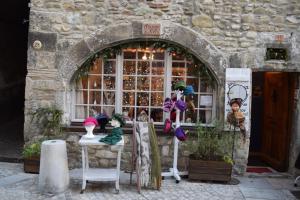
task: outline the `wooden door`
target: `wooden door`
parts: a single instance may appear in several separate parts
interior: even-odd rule
[[[263,127],[262,148],[262,158],[275,169],[279,171],[283,171],[287,170],[288,164],[288,153],[289,135],[288,131],[289,121],[289,96],[290,94],[289,89],[289,84],[288,73],[270,72],[265,73],[264,96],[264,123]]]

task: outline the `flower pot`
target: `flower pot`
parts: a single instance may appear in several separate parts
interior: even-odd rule
[[[40,161],[40,157],[38,156],[31,156],[33,157],[24,158],[24,171],[27,173],[33,173],[37,174],[39,173]]]
[[[188,174],[189,180],[196,181],[218,181],[227,182],[231,180],[232,166],[232,165],[227,163],[224,161],[213,161],[195,160],[190,158],[189,161],[189,165]]]

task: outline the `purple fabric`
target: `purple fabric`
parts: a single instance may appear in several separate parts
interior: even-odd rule
[[[182,113],[185,109],[186,110],[187,107],[185,102],[181,100],[177,100],[175,106],[176,104],[176,106]]]
[[[163,111],[166,112],[170,112],[174,107],[174,103],[170,98],[166,98],[164,102]]]
[[[179,139],[177,140],[184,141],[185,141],[187,137],[187,136],[184,131],[181,127],[177,127],[179,128],[176,128],[175,132],[175,136]]]

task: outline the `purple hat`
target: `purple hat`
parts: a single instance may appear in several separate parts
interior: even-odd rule
[[[97,120],[93,117],[89,117],[85,119],[83,123],[84,126],[93,125],[98,126],[98,124]]]
[[[170,98],[166,98],[164,102],[163,111],[166,112],[170,112],[174,107],[174,103]]]
[[[181,100],[177,100],[175,104],[178,109],[182,112],[185,110],[186,110],[187,107],[185,102]]]
[[[187,137],[187,136],[184,131],[181,127],[177,127],[179,128],[176,128],[175,132],[175,136],[179,139],[177,140],[184,141],[185,141]]]
[[[166,134],[170,132],[172,128],[172,124],[171,120],[167,118],[165,121],[164,126],[163,132],[166,133]]]

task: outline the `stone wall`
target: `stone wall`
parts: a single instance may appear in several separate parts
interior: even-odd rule
[[[221,119],[223,115],[224,89],[224,67],[247,67],[256,70],[299,71],[300,55],[299,45],[300,5],[298,0],[279,0],[275,1],[265,0],[257,1],[247,0],[243,1],[227,0],[155,0],[151,1],[139,0],[32,0],[31,5],[28,52],[28,72],[26,80],[25,123],[24,140],[28,140],[39,132],[30,122],[29,112],[41,106],[56,104],[65,111],[64,120],[66,124],[70,124],[72,111],[71,104],[71,96],[72,86],[69,81],[70,76],[90,54],[108,46],[115,42],[135,39],[146,38],[141,33],[141,23],[145,21],[159,23],[163,26],[162,35],[157,38],[173,41],[189,49],[210,68],[218,81],[218,97],[217,114]],[[285,62],[273,62],[265,61],[265,49],[271,45],[285,45],[290,51],[290,60]],[[239,171],[243,172],[247,163],[249,140],[244,143],[238,143],[236,150],[236,161]],[[78,154],[78,150],[74,142],[69,153]],[[172,146],[162,148],[163,153]],[[277,35],[282,35],[282,40],[278,41]],[[71,135],[71,141],[75,141],[75,136]],[[111,161],[103,161],[105,165]]]

